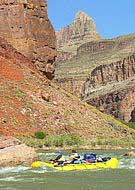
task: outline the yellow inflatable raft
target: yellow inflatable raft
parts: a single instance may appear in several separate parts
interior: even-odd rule
[[[56,166],[52,163],[40,161],[33,162],[31,165],[32,168],[37,168],[46,166],[52,168],[59,170],[67,171],[76,170],[86,170],[100,168],[113,168],[111,169],[117,168],[118,164],[118,160],[115,158],[111,158],[111,159],[105,162],[101,162],[89,163],[73,164],[66,164],[62,166]]]

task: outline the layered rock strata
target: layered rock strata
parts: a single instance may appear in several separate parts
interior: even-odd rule
[[[93,69],[99,66],[100,65],[108,65],[117,62],[121,62],[125,58],[129,56],[134,54],[135,50],[135,35],[134,33],[132,34],[112,39],[99,41],[97,42],[89,42],[82,45],[77,49],[77,55],[72,58],[73,59],[62,61],[56,65],[55,78],[55,79],[60,86],[69,91],[73,93],[79,97],[81,96],[82,90],[84,84],[88,78],[89,74],[93,71]]]
[[[56,45],[55,38],[55,33],[53,28],[48,18],[47,13],[47,4],[46,0],[39,0],[41,1],[35,0],[3,0],[1,1],[0,2],[0,36],[5,39],[9,42],[20,52],[26,56],[33,61],[38,69],[48,76],[48,78],[52,78],[53,76],[54,70],[53,63],[55,59],[56,55],[55,46]]]
[[[134,52],[135,44],[135,34],[131,34],[129,35],[120,37],[112,39],[104,40],[96,42],[89,42],[82,45],[77,49],[77,53],[78,57],[80,55],[82,56],[84,54],[88,54],[88,53],[92,55],[93,54],[97,54],[105,52],[112,50],[112,51],[117,50],[117,51],[124,50],[124,49],[128,52],[126,53],[133,52]]]
[[[95,89],[99,87],[100,88],[103,86],[114,83],[121,82],[125,80],[125,81],[134,77],[135,77],[135,54],[114,63],[112,63],[108,65],[100,65],[100,66],[95,68],[91,73],[89,78],[87,78],[87,80],[85,84],[84,90],[84,94],[91,94],[93,89],[94,89],[95,92]]]
[[[115,117],[125,121],[128,122],[130,121],[135,122],[134,113],[135,115],[135,89],[135,84],[134,84],[129,87],[128,88],[117,91],[112,92],[104,95],[100,95],[94,98],[89,98],[89,101],[87,98],[87,103],[88,103],[96,107],[101,111],[106,113],[109,114],[113,115]]]
[[[115,63],[113,63],[109,65],[102,65],[98,67],[91,72],[90,76],[85,83],[82,98],[83,99],[101,110],[116,117],[126,121],[126,122],[131,121],[135,121],[134,119],[135,99],[135,55],[133,55]]]
[[[74,58],[74,54],[70,52],[65,52],[59,51],[58,50],[57,55],[55,63],[56,65],[61,63],[72,58],[73,56]]]
[[[116,109],[114,109],[115,100],[112,100],[108,106],[106,102],[110,93],[111,98],[117,94],[121,94],[122,98],[120,98],[122,103],[122,100],[129,92],[134,87],[135,57],[135,33],[126,36],[122,36],[117,38],[86,43],[80,46],[77,50],[77,55],[71,59],[67,61],[62,62],[56,66],[56,74],[55,79],[57,83],[60,86],[95,106],[101,110],[111,114],[127,121],[131,120],[131,113],[134,108],[133,104],[134,100],[134,96],[129,97],[129,103],[127,107],[132,107],[128,109],[129,114],[125,113],[124,114],[126,105],[123,108],[124,103],[117,104]],[[102,99],[103,101],[105,106],[102,106]],[[123,95],[122,90],[124,93]]]
[[[56,33],[57,39],[57,46],[58,50],[66,52],[71,52],[74,54],[76,54],[77,48],[81,45],[87,42],[92,41],[98,40],[102,38],[100,36],[97,32],[95,23],[92,18],[85,13],[81,11],[78,11],[76,15],[73,23],[62,29]]]

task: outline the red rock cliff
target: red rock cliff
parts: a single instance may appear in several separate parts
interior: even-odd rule
[[[5,39],[13,45],[18,51],[22,53],[33,61],[38,69],[48,76],[48,78],[52,78],[54,72],[53,63],[55,59],[56,54],[55,47],[56,42],[55,39],[55,33],[53,28],[48,18],[47,13],[47,4],[46,0],[1,0],[0,3],[0,36]]]

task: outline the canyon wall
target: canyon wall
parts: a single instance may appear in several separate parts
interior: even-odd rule
[[[65,52],[59,51],[58,50],[56,59],[55,63],[56,65],[61,63],[72,58],[74,55],[74,54],[70,52]]]
[[[109,50],[114,48],[116,44],[116,41],[114,40],[107,40],[109,41],[105,40],[107,41],[103,40],[105,41],[91,42],[89,42],[82,45],[77,49],[77,55],[80,55],[88,53],[91,54],[100,53],[105,51],[109,49]]]
[[[113,63],[109,65],[102,65],[96,68],[91,72],[90,76],[85,83],[84,88],[84,90],[82,94],[82,99],[86,101],[88,103],[98,108],[102,111],[108,114],[110,114],[122,120],[125,120],[126,122],[130,121],[134,121],[135,98],[135,55],[132,55],[122,60],[115,63]]]
[[[133,77],[135,77],[135,55],[132,55],[128,57],[114,63],[112,63],[108,65],[101,65],[98,67],[97,67],[91,72],[89,77],[85,83],[84,90],[84,94],[87,94],[92,93],[92,90],[96,91],[94,90],[103,86],[114,83],[121,82],[125,80],[125,81],[132,78]]]
[[[55,46],[56,48],[55,34],[54,30],[48,18],[47,11],[47,2],[44,0],[39,0],[41,1],[35,0],[1,0],[0,3],[0,37],[4,38],[5,39],[10,43],[20,52],[26,56],[31,60],[32,60],[38,69],[39,70],[43,72],[48,78],[52,78],[54,73],[54,70],[53,63],[55,59],[56,55]]]
[[[106,113],[109,114],[113,115],[115,117],[125,121],[128,122],[130,121],[135,122],[135,83],[134,83],[127,88],[122,90],[111,92],[113,93],[108,93],[104,95],[100,95],[94,98],[87,100],[87,104],[88,103],[96,107],[101,111]]]
[[[76,55],[68,60],[64,59],[58,62],[57,62],[56,66],[55,79],[60,86],[69,91],[80,97],[81,95],[84,84],[89,77],[89,76],[91,72],[95,72],[96,71],[92,71],[99,66],[102,68],[102,67],[106,67],[106,72],[108,72],[107,68],[110,63],[113,67],[113,63],[118,62],[120,65],[123,60],[128,61],[127,57],[131,56],[131,59],[133,59],[132,56],[134,54],[135,50],[135,35],[134,33],[126,36],[121,36],[117,38],[105,40],[90,42],[84,44],[80,46],[77,50],[77,55]],[[109,80],[111,80],[111,76],[112,74],[110,72],[110,76],[106,76],[110,78]],[[115,72],[115,68],[114,67],[113,73]],[[119,72],[119,68],[118,71],[116,72]]]
[[[126,49],[127,52],[131,52],[132,50],[134,53],[135,43],[135,35],[133,34],[130,35],[119,37],[112,39],[105,40],[94,42],[89,42],[82,45],[77,49],[77,54],[78,56],[84,54],[96,54],[106,52],[112,50],[114,51],[116,49],[118,51]]]
[[[83,100],[95,106],[104,112],[109,113],[121,119],[128,121],[130,121],[131,117],[131,111],[134,115],[134,105],[135,99],[133,95],[129,95],[128,102],[124,101],[130,92],[133,87],[134,89],[135,79],[135,33],[132,34],[111,39],[91,42],[83,44],[77,50],[77,54],[72,59],[61,62],[61,64],[57,64],[56,69],[56,74],[55,79],[58,85],[74,94],[79,97]],[[115,102],[115,98],[116,94],[120,94],[121,97],[118,103]],[[109,104],[107,104],[109,97],[110,100]],[[135,92],[131,92],[133,94]],[[128,104],[127,106],[124,104]]]

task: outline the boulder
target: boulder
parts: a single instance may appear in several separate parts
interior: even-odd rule
[[[17,139],[13,137],[7,136],[1,136],[0,139],[0,149],[3,149],[8,147],[18,145],[22,143]]]
[[[131,151],[126,153],[122,156],[135,156],[135,152]]]
[[[0,147],[1,145],[0,154],[0,165],[1,167],[8,166],[25,165],[30,165],[33,161],[38,160],[38,156],[34,149],[34,148],[29,147],[24,144],[21,144],[20,141],[13,137],[2,137],[0,138],[1,142]]]

